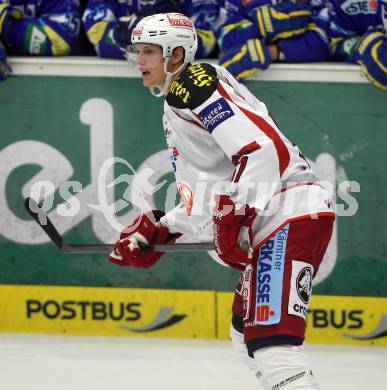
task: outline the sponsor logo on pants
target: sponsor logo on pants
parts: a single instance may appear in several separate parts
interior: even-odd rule
[[[292,272],[290,288],[290,292],[288,308],[288,313],[294,315],[301,317],[306,321],[306,317],[308,309],[308,305],[312,289],[313,266],[305,262],[301,261],[293,260],[292,263]]]
[[[283,279],[285,256],[289,225],[287,225],[261,247],[259,254],[258,262],[257,266],[256,285],[257,292],[256,293],[255,324],[266,325],[276,324],[280,322],[282,297]]]

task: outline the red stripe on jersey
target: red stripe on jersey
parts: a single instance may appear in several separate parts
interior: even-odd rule
[[[202,122],[202,118],[192,110],[191,109],[191,113],[198,119],[201,124]],[[202,128],[206,130],[207,132],[207,129],[206,128],[202,126]]]
[[[279,161],[280,177],[288,166],[290,161],[290,155],[288,150],[285,144],[277,132],[270,124],[257,114],[253,113],[246,109],[240,106],[234,102],[220,83],[219,82],[217,89],[220,94],[226,99],[233,103],[263,132],[264,132],[266,136],[272,140],[276,149]]]
[[[246,145],[242,148],[240,150],[238,153],[232,156],[232,163],[235,165],[237,165],[239,161],[240,158],[244,155],[249,154],[256,150],[260,149],[262,147],[255,141],[252,142]]]
[[[258,150],[262,147],[255,141],[254,141],[249,144],[245,145],[237,154],[232,156],[232,163],[236,166],[238,166],[235,171],[233,177],[232,181],[235,182],[239,182],[239,180],[247,164],[248,156],[246,156],[256,150]]]
[[[236,169],[232,182],[238,183],[241,176],[247,164],[248,158],[248,156],[244,155],[240,160],[239,166],[238,169]]]
[[[171,108],[171,109],[176,115],[177,116],[181,119],[182,119],[190,123],[195,125],[200,128],[204,130],[206,130],[205,128],[195,121],[187,119],[178,114],[178,113]]]

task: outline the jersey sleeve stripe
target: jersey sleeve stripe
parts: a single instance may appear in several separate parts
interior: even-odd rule
[[[231,181],[237,183],[238,183],[242,174],[246,167],[248,159],[248,157],[249,156],[245,155],[240,159],[240,162],[235,172]]]
[[[247,154],[249,154],[261,148],[261,146],[255,141],[252,142],[246,145],[242,148],[240,150],[238,153],[232,156],[232,161],[233,165],[237,166],[241,158],[242,157]]]
[[[218,92],[227,100],[231,102],[239,108],[260,130],[269,138],[273,141],[278,157],[279,161],[280,173],[280,178],[288,166],[290,161],[290,155],[288,149],[285,144],[280,137],[277,131],[267,122],[263,118],[256,114],[242,107],[235,103],[221,84],[220,82],[217,87]]]

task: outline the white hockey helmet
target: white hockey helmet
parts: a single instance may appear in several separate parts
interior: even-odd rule
[[[163,58],[165,59],[164,65],[164,69],[166,76],[166,80],[164,85],[158,93],[154,87],[150,88],[153,95],[158,97],[166,94],[173,75],[181,71],[186,65],[194,60],[195,55],[198,45],[197,34],[193,23],[186,15],[179,13],[165,13],[163,14],[156,14],[143,18],[132,31],[131,39],[132,47],[139,43],[146,43],[155,44],[161,46]],[[184,57],[182,65],[172,73],[167,70],[169,60],[172,56],[173,50],[178,47],[184,48]]]
[[[156,44],[162,47],[163,53],[163,57],[166,59],[170,58],[174,49],[182,46],[185,52],[184,61],[185,64],[193,62],[198,45],[196,30],[192,21],[186,15],[179,13],[166,13],[164,14],[156,14],[143,18],[132,31],[131,40],[132,44],[141,43],[149,43]]]

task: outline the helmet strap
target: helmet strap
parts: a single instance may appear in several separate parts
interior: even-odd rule
[[[158,97],[164,96],[167,94],[172,78],[175,74],[179,72],[186,66],[186,62],[182,62],[184,63],[177,69],[173,72],[168,72],[167,69],[168,64],[170,59],[170,57],[166,57],[168,58],[165,58],[164,67],[164,71],[166,75],[166,79],[163,87],[160,91],[160,89],[156,87],[150,87],[150,90],[153,96]],[[159,92],[155,91],[159,90]]]

